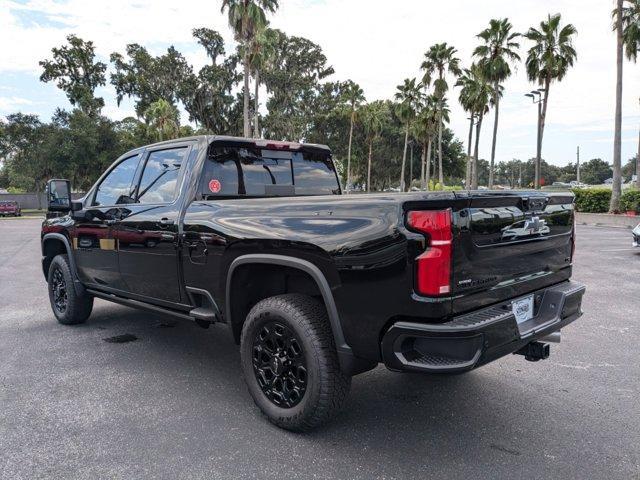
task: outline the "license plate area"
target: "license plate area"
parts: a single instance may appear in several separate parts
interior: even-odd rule
[[[528,321],[532,319],[534,315],[534,295],[532,294],[525,297],[512,301],[512,312],[515,318],[519,328],[522,331],[521,325]]]

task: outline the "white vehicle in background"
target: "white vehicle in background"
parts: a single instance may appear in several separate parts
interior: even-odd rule
[[[632,245],[635,247],[640,247],[640,224],[639,224],[633,229],[632,233],[633,237],[633,241]]]

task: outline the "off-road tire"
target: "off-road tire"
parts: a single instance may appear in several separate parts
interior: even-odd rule
[[[331,419],[344,405],[351,383],[351,377],[341,372],[335,344],[325,307],[320,302],[309,296],[298,294],[284,294],[265,299],[256,304],[249,313],[243,326],[241,337],[241,362],[246,383],[255,403],[269,420],[279,427],[293,431],[307,431],[315,428]],[[292,331],[299,341],[306,364],[306,389],[299,403],[289,408],[284,408],[273,403],[263,391],[258,381],[254,366],[254,341],[263,327],[274,321],[285,326]]]
[[[87,294],[78,294],[74,286],[73,276],[69,264],[68,255],[56,255],[51,262],[47,278],[48,282],[48,291],[52,310],[59,323],[66,325],[72,325],[84,323],[90,315],[93,307],[93,297]],[[56,289],[55,285],[59,283],[60,276],[64,284],[64,292],[66,295],[66,306],[62,311],[56,304]]]

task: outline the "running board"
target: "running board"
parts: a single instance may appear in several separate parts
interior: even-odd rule
[[[194,318],[188,314],[168,309],[155,305],[140,301],[117,296],[117,295],[90,289],[87,289],[87,293],[95,297],[119,304],[156,313],[188,320],[194,320]]]

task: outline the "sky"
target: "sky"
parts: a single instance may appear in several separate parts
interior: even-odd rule
[[[280,9],[270,17],[272,26],[292,35],[305,36],[321,46],[336,73],[329,80],[351,79],[361,85],[368,100],[390,99],[404,78],[420,77],[419,67],[429,46],[435,43],[446,42],[456,47],[463,65],[468,67],[474,47],[480,42],[475,36],[494,18],[508,17],[516,31],[523,32],[550,14],[561,13],[564,22],[572,23],[578,31],[575,43],[579,59],[561,83],[553,84],[550,90],[547,120],[544,137],[543,158],[557,166],[576,161],[576,147],[580,146],[581,162],[593,158],[612,160],[615,92],[615,36],[611,29],[611,13],[615,0],[460,0],[456,2],[424,0],[280,0]],[[57,107],[70,108],[65,95],[52,84],[39,83],[39,60],[49,58],[51,47],[63,45],[66,35],[73,33],[95,44],[98,58],[106,63],[111,52],[123,52],[127,43],[140,43],[156,54],[161,54],[172,44],[198,69],[207,62],[204,50],[196,44],[190,33],[194,27],[210,27],[221,33],[230,51],[235,47],[226,16],[220,13],[220,0],[90,0],[0,0],[0,117],[18,111],[38,114],[46,121]],[[525,68],[522,62],[504,85],[506,93],[501,101],[496,162],[535,157],[537,109],[524,94],[537,86],[527,82]],[[622,150],[623,162],[634,156],[638,148],[638,129],[640,125],[640,66],[625,60],[624,70]],[[107,102],[103,113],[114,120],[133,115],[133,101],[125,100],[118,107],[113,88],[108,84],[95,92]],[[451,126],[459,139],[466,143],[468,131],[467,116],[457,103],[458,89],[450,90]],[[480,157],[489,159],[494,116],[491,112],[483,124],[480,147]],[[525,57],[528,41],[522,38],[521,55]]]

